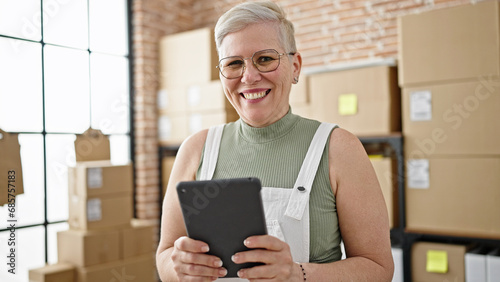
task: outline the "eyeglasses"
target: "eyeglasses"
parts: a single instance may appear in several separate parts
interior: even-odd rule
[[[273,49],[268,49],[264,50],[258,51],[251,56],[253,57],[244,58],[240,56],[232,56],[221,59],[218,66],[216,66],[224,77],[228,79],[233,79],[237,78],[242,77],[245,70],[246,66],[245,60],[251,59],[253,64],[259,72],[264,73],[271,72],[275,70],[279,67],[280,63],[280,57],[284,55],[294,55],[295,53],[280,53]]]

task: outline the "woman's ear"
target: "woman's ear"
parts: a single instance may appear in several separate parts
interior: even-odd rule
[[[293,55],[292,67],[293,69],[293,77],[295,82],[295,79],[296,77],[298,81],[300,75],[302,63],[302,58],[300,53],[298,52]]]

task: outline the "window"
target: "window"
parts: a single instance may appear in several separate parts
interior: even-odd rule
[[[57,231],[68,229],[68,188],[67,167],[75,164],[74,140],[77,134],[81,134],[90,127],[97,129],[110,136],[111,150],[111,161],[116,164],[128,163],[132,158],[131,134],[131,113],[129,36],[130,4],[128,0],[28,0],[22,1],[0,0],[0,129],[10,133],[19,133],[23,169],[24,193],[16,198],[16,275],[9,273],[7,263],[9,230],[7,219],[7,206],[0,207],[0,281],[28,281],[28,270],[49,263],[57,263]],[[0,191],[5,191],[4,186],[0,186]]]

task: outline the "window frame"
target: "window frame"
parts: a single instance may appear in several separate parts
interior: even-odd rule
[[[65,134],[78,134],[76,133],[68,133],[46,132],[46,119],[45,103],[46,99],[45,86],[45,55],[44,49],[46,45],[55,46],[61,46],[73,49],[77,49],[75,47],[44,43],[44,37],[43,24],[40,25],[41,33],[41,39],[38,41],[4,34],[0,32],[0,38],[4,38],[8,39],[40,44],[41,48],[41,53],[42,95],[42,132],[7,132],[17,134],[29,134],[40,135],[42,138],[43,162],[43,173],[44,177],[43,186],[43,192],[44,214],[42,223],[16,226],[16,230],[21,230],[30,228],[43,226],[44,232],[44,243],[45,263],[49,263],[49,248],[57,248],[57,246],[51,246],[49,242],[49,236],[48,231],[51,226],[67,222],[68,220],[48,221],[47,206],[48,192],[47,177],[47,143],[46,141],[47,135]],[[130,158],[133,168],[133,176],[134,184],[133,192],[135,195],[135,148],[134,117],[134,82],[133,45],[132,0],[124,0],[126,9],[126,20],[125,33],[128,35],[126,44],[128,49],[128,53],[122,57],[128,59],[128,71],[127,75],[128,79],[128,121],[129,126],[128,133],[112,134],[110,135],[124,136],[128,136],[129,140],[129,146]],[[40,0],[40,16],[41,22],[43,22],[44,8],[44,0]],[[136,202],[135,197],[132,197],[134,210],[133,215],[135,218],[136,214],[135,210]],[[89,62],[92,51],[89,44],[87,50]],[[87,0],[87,18],[88,20],[90,11],[89,6],[89,0]],[[91,25],[89,19],[87,24],[89,38],[91,31],[90,27]],[[0,229],[0,233],[9,232],[9,228]],[[89,109],[93,108],[90,101]],[[89,99],[91,91],[89,87]],[[90,116],[89,125],[92,122]],[[88,78],[90,80],[90,72]]]

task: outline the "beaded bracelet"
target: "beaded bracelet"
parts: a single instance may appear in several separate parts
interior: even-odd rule
[[[299,263],[299,265],[302,271],[303,277],[303,281],[306,281],[306,273],[302,265],[302,264]]]

